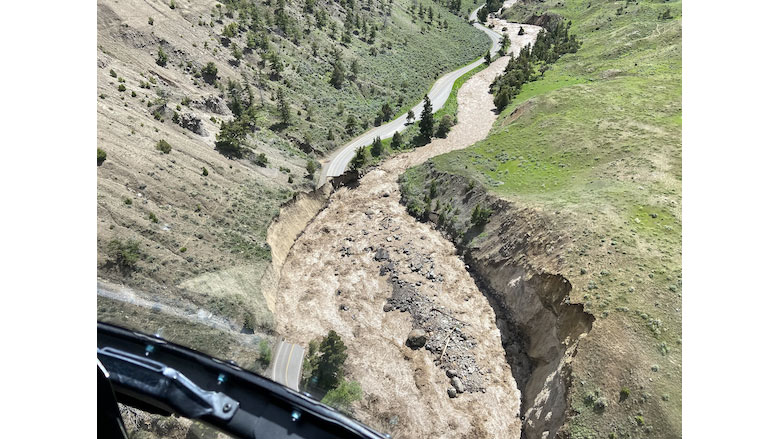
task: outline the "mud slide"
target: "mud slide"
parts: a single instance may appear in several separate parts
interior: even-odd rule
[[[407,214],[401,203],[397,179],[403,170],[444,152],[464,148],[486,137],[496,117],[488,85],[505,67],[509,57],[502,57],[464,84],[458,92],[458,121],[446,139],[436,139],[429,145],[391,158],[364,176],[356,189],[341,188],[332,194],[327,206],[314,218],[292,248],[283,267],[275,305],[278,332],[288,340],[302,344],[333,329],[340,333],[348,348],[347,375],[361,384],[365,395],[355,409],[357,418],[396,437],[519,437],[521,429],[521,395],[506,356],[494,309],[486,296],[481,292],[452,243],[429,224],[421,223]],[[526,34],[512,39],[514,52],[534,40],[539,28],[523,24]],[[413,329],[421,329],[425,335],[424,348],[409,348],[407,337]],[[519,25],[495,20],[499,29],[505,26],[516,36]]]

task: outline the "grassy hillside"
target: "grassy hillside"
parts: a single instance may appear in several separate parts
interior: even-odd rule
[[[314,184],[317,158],[373,124],[385,104],[396,114],[417,103],[439,75],[478,58],[489,46],[489,39],[464,19],[473,2],[461,2],[461,10],[451,10],[445,2],[401,0],[283,1],[102,1],[98,2],[97,93],[98,147],[106,154],[97,166],[98,276],[111,282],[126,284],[162,303],[187,304],[230,319],[238,328],[272,330],[271,307],[263,295],[270,253],[265,234],[280,205]],[[240,138],[244,152],[241,159],[227,157],[214,150],[223,123],[235,119],[250,106],[254,109],[247,134]],[[336,64],[344,70],[341,85],[331,81]]]
[[[574,363],[567,428],[572,437],[681,437],[681,363],[682,359],[681,308],[681,6],[680,2],[569,0],[562,2],[519,2],[502,15],[515,21],[542,23],[544,14],[572,21],[571,32],[582,42],[581,49],[552,63],[541,79],[525,84],[500,116],[488,138],[467,149],[434,158],[429,164],[412,169],[404,177],[404,189],[409,199],[422,198],[437,172],[457,175],[486,186],[490,192],[513,202],[518,207],[532,207],[551,219],[548,225],[572,237],[561,253],[564,263],[560,272],[572,283],[571,302],[583,304],[596,318],[592,331],[581,343]],[[600,397],[607,405],[594,404]]]

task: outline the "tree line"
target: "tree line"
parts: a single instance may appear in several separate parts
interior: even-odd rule
[[[549,64],[553,63],[566,53],[575,53],[581,45],[574,34],[569,34],[571,20],[565,24],[559,21],[547,28],[540,31],[532,48],[525,46],[515,58],[512,53],[503,74],[496,78],[491,85],[491,91],[494,95],[494,103],[499,111],[503,110],[520,91],[524,84],[535,80],[541,77]]]

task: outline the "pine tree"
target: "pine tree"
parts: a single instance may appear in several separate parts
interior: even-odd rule
[[[400,149],[401,145],[401,135],[396,131],[393,136],[392,138],[391,145],[390,143],[391,148],[395,150]]]
[[[334,66],[330,82],[335,88],[339,89],[342,87],[344,79],[344,68],[340,60],[337,60]]]
[[[392,109],[389,103],[384,103],[381,109],[381,113],[382,121],[389,121],[392,116]]]
[[[485,55],[485,63],[489,65],[490,63],[491,65],[492,56],[491,58],[490,50],[488,50]]]
[[[331,330],[319,346],[319,360],[314,374],[318,379],[317,381],[319,386],[329,390],[337,387],[343,376],[343,366],[347,358],[346,347],[340,337],[335,331]]]
[[[359,66],[357,58],[352,60],[350,68],[352,74],[353,80],[357,78],[359,71]]]
[[[281,122],[285,125],[289,125],[291,119],[290,108],[289,104],[287,103],[282,89],[280,88],[277,93],[277,108],[280,114]]]
[[[421,115],[420,124],[420,133],[423,138],[427,141],[431,139],[433,135],[434,125],[434,121],[432,107],[431,102],[427,94],[424,99],[424,103],[423,110]]]
[[[381,141],[379,137],[375,137],[371,147],[371,152],[372,156],[377,157],[381,156],[382,150],[382,145]]]

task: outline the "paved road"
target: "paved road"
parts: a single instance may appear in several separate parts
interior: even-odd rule
[[[392,137],[395,132],[404,130],[406,126],[406,114],[394,120],[369,130],[332,153],[323,163],[323,167],[318,186],[322,185],[327,181],[327,177],[333,177],[341,175],[347,170],[349,163],[354,156],[357,149],[362,146],[370,145],[376,137],[383,139]],[[451,91],[455,81],[461,76],[482,64],[485,60],[481,59],[452,72],[446,74],[436,81],[428,94],[431,101],[434,112],[443,107]],[[493,55],[498,52],[501,35],[475,21],[473,25],[484,32],[490,37],[492,45],[490,50]],[[416,120],[420,117],[423,107],[423,100],[412,108]],[[472,11],[469,20],[476,20],[477,11],[485,5]]]
[[[302,346],[281,341],[278,345],[274,357],[271,375],[271,379],[294,390],[299,391],[299,384],[304,356],[304,349]]]

